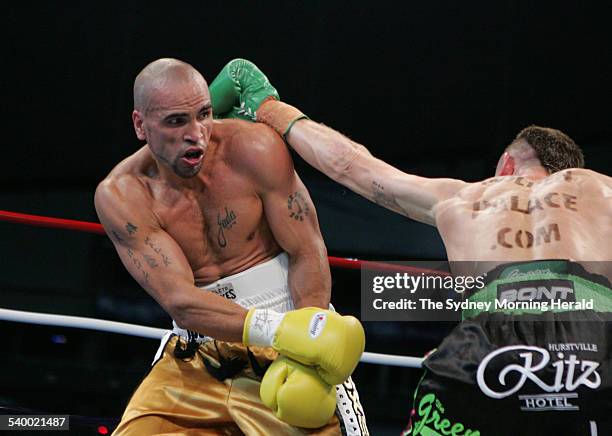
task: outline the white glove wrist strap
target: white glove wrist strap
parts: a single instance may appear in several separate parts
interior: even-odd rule
[[[271,347],[273,343],[274,337],[277,330],[285,315],[285,313],[281,313],[268,309],[255,309],[250,318],[250,322],[248,328],[248,341],[249,345],[253,345],[267,347]]]

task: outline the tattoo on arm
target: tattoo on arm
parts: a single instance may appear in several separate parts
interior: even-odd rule
[[[124,240],[119,234],[119,233],[114,230],[111,230],[111,232],[117,242],[122,243],[124,242]]]
[[[134,251],[130,248],[128,248],[127,251],[128,256],[131,260],[135,267],[141,272],[146,283],[150,282],[149,281],[149,274],[144,268],[141,262],[134,255]]]
[[[161,248],[155,244],[155,242],[148,236],[146,236],[144,241],[146,245],[150,247],[154,252],[160,256],[165,266],[168,267],[171,263],[171,261],[168,256],[164,254]],[[150,261],[145,258],[149,264],[150,266],[154,267],[158,266],[154,259],[150,256],[151,261],[155,262],[155,266],[152,266]]]
[[[381,206],[397,210],[405,213],[404,209],[399,205],[393,196],[384,192],[384,186],[380,183],[374,180],[372,183],[373,191],[373,199],[375,203]]]
[[[309,216],[309,207],[307,202],[305,198],[301,193],[296,191],[294,194],[289,195],[287,202],[290,217],[298,221],[303,221],[305,216]]]
[[[152,268],[157,268],[158,266],[157,262],[155,260],[152,256],[145,254],[143,254],[143,257],[147,264]]]
[[[137,232],[138,228],[137,226],[129,222],[126,225],[126,229],[129,235],[132,235]]]

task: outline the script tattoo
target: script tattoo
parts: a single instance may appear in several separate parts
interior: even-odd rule
[[[137,232],[138,228],[137,226],[129,222],[126,225],[126,229],[129,235],[132,235]]]
[[[535,235],[531,232],[527,230],[519,230],[515,231],[512,228],[508,227],[501,228],[497,233],[497,244],[502,247],[507,248],[513,248],[517,247],[522,248],[530,248],[533,246],[538,246],[561,240],[561,234],[557,223],[552,223],[547,225],[538,227],[535,230]],[[491,249],[496,249],[497,245],[493,245]],[[514,240],[512,237],[514,231]]]
[[[294,219],[298,221],[303,221],[305,216],[309,216],[309,207],[303,195],[299,192],[295,192],[294,194],[289,195],[287,203],[288,205],[288,209],[290,212],[289,216]]]
[[[146,236],[144,241],[146,245],[150,247],[154,252],[160,256],[165,266],[167,267],[169,266],[171,262],[167,255],[165,255],[160,247],[156,245],[154,241],[148,236]]]
[[[227,246],[227,240],[224,231],[229,230],[236,224],[236,213],[232,210],[228,210],[227,206],[224,208],[225,214],[224,218],[219,211],[218,214],[217,221],[219,226],[218,235],[218,242],[219,246],[223,248]]]
[[[141,262],[134,255],[134,251],[130,248],[128,248],[127,251],[128,256],[131,260],[135,267],[142,273],[144,279],[148,284],[149,280],[149,275],[147,271],[144,268]]]

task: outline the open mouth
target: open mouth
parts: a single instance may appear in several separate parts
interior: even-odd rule
[[[204,154],[203,150],[201,148],[193,147],[187,150],[182,158],[182,160],[189,164],[190,165],[195,165],[199,163],[202,159]]]

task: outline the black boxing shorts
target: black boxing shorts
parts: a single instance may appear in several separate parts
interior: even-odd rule
[[[567,261],[552,260],[526,262],[499,266],[487,274],[487,286],[467,298],[473,301],[488,301],[492,303],[490,311],[465,311],[463,320],[424,361],[425,372],[415,394],[409,425],[403,435],[450,435],[454,436],[499,435],[612,435],[612,288],[607,278],[587,272],[581,265]]]

